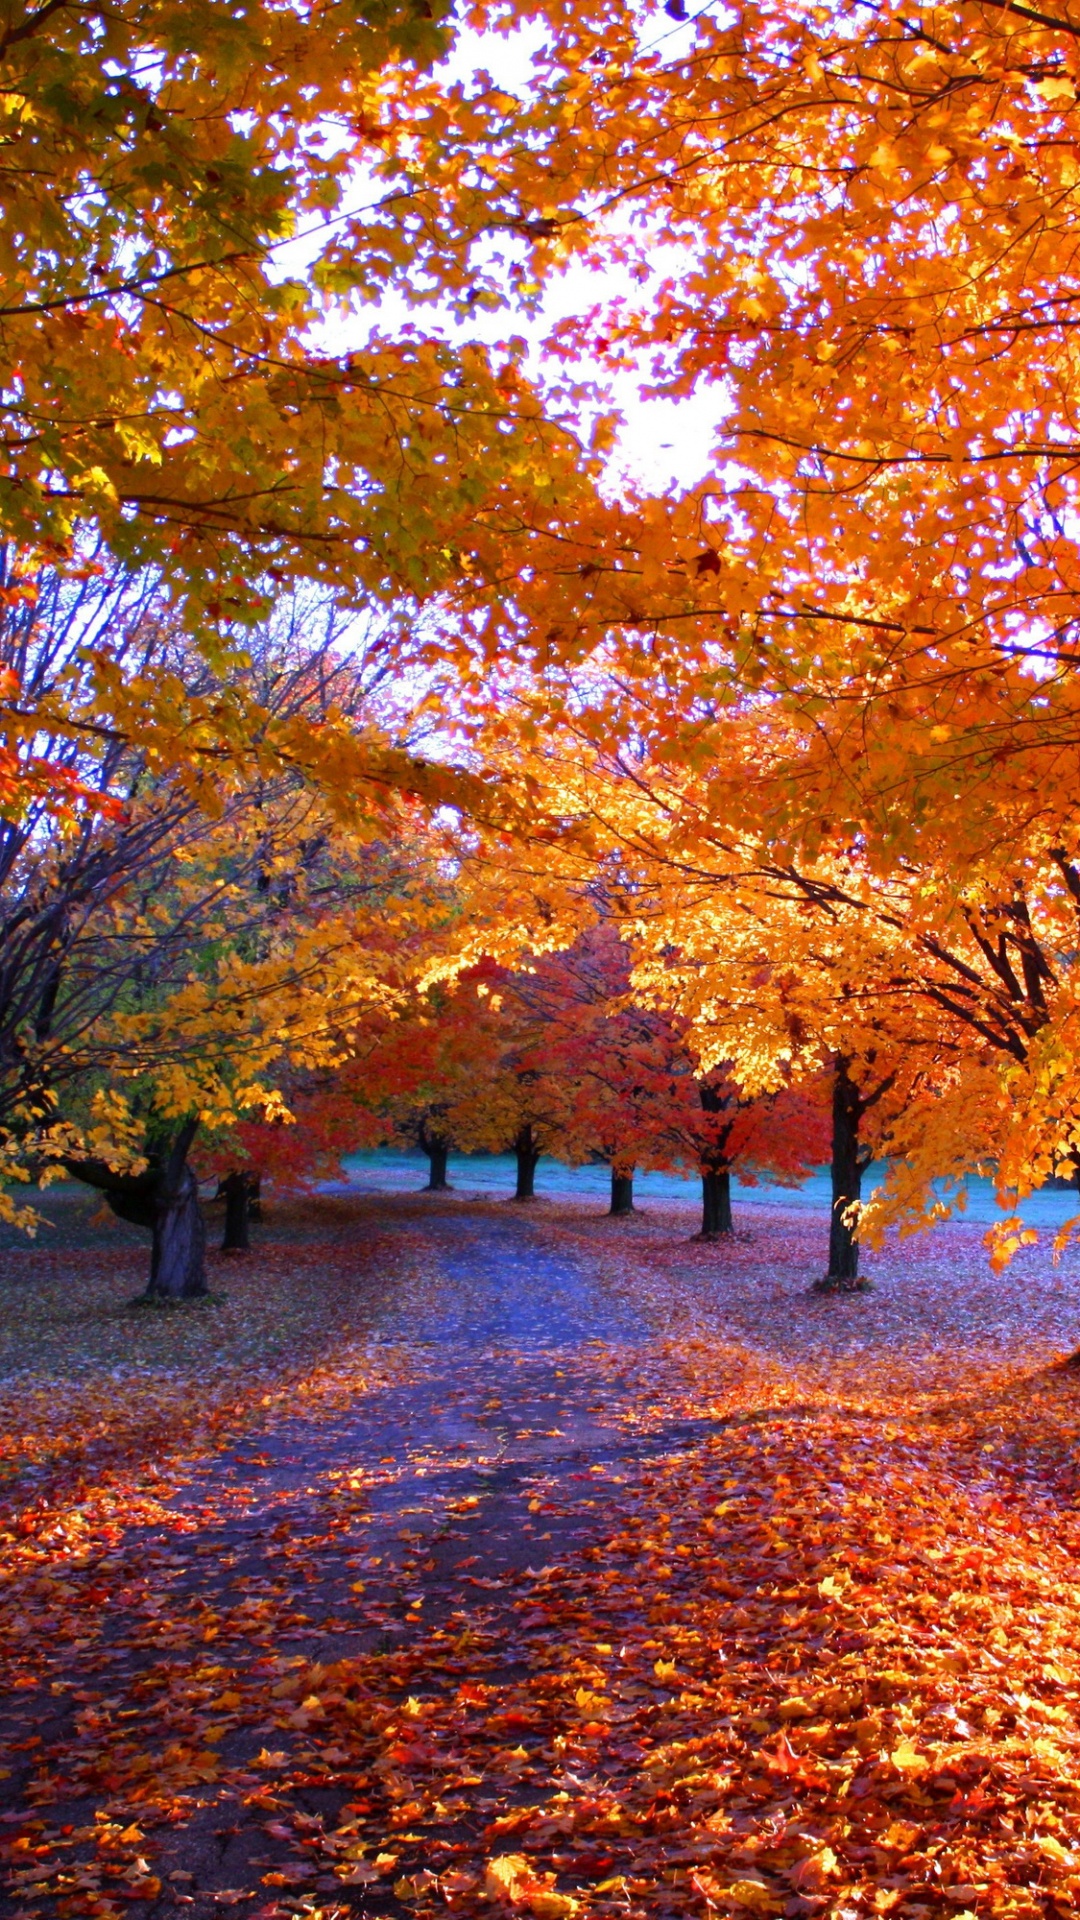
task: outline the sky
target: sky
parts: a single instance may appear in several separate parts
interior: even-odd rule
[[[329,315],[317,343],[331,353],[358,351],[373,330],[393,335],[409,325],[460,344],[475,340],[494,347],[514,335],[528,342],[526,372],[540,384],[543,380],[543,343],[557,324],[611,298],[641,299],[641,289],[616,267],[599,276],[578,262],[548,282],[539,312],[477,313],[464,323],[442,308],[411,309],[399,296],[389,296],[350,315]],[[692,487],[716,468],[712,451],[725,404],[721,389],[680,401],[641,398],[640,387],[648,369],[610,374],[591,364],[579,363],[579,378],[603,382],[610,393],[612,407],[625,419],[607,461],[613,490],[624,480],[661,496]],[[531,58],[543,25],[533,21],[512,35],[460,33],[443,68],[448,80],[467,81],[479,68],[488,71],[498,88],[521,93],[529,86]],[[321,248],[322,234],[315,230],[307,241],[276,250],[278,270],[284,276],[302,273]],[[684,25],[651,23],[655,38],[674,53],[693,32],[693,20]],[[357,182],[357,205],[370,197],[370,183]],[[582,422],[582,437],[587,441],[590,423]]]

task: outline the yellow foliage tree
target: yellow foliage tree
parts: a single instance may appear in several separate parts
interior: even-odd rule
[[[424,929],[446,918],[445,891],[415,809],[390,783],[370,780],[331,807],[290,745],[330,730],[343,768],[350,739],[359,742],[354,767],[372,773],[362,745],[365,729],[382,720],[383,750],[390,752],[378,635],[365,652],[355,631],[347,650],[317,605],[296,603],[252,639],[247,657],[215,670],[201,657],[152,583],[115,569],[80,582],[53,577],[7,629],[43,713],[57,710],[56,732],[38,743],[67,778],[68,808],[58,815],[52,790],[0,823],[0,1117],[5,1175],[65,1169],[103,1189],[116,1210],[154,1232],[151,1291],[173,1296],[203,1288],[201,1226],[188,1154],[196,1133],[233,1128],[246,1114],[281,1112],[281,1074],[324,1069],[347,1056],[365,1020],[396,1005],[412,964],[424,963]],[[164,749],[151,726],[137,748],[123,726],[109,727],[91,635],[107,626],[113,699],[122,704],[133,677],[171,703],[188,750],[177,756],[173,730]],[[79,707],[84,692],[98,718],[94,727],[65,730],[62,716]]]

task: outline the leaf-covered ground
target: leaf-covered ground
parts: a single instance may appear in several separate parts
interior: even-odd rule
[[[129,1310],[145,1257],[136,1235],[96,1229],[61,1195],[47,1244],[4,1252],[1,1627],[6,1911],[19,1916],[362,1914],[570,1916],[1072,1914],[1080,1899],[1080,1588],[1076,1576],[1080,1375],[1062,1362],[1080,1337],[1074,1258],[1056,1270],[1036,1254],[998,1280],[987,1273],[976,1229],[953,1227],[874,1262],[875,1292],[838,1301],[809,1295],[824,1226],[816,1215],[754,1212],[748,1234],[717,1248],[689,1245],[690,1216],[673,1208],[620,1224],[562,1207],[342,1198],[275,1214],[250,1257],[214,1269],[223,1301],[174,1315]]]

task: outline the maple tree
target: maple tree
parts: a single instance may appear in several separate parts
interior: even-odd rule
[[[2,324],[9,381],[0,431],[4,533],[32,549],[66,550],[81,524],[92,523],[131,564],[158,563],[214,617],[263,605],[276,577],[317,577],[350,595],[425,590],[463,578],[458,552],[492,565],[531,497],[553,498],[556,475],[572,492],[577,448],[537,412],[513,357],[403,329],[394,337],[360,327],[357,351],[334,351],[326,322],[394,285],[409,298],[413,207],[380,179],[383,117],[404,111],[421,76],[451,45],[448,8],[409,0],[359,7],[258,0],[241,8],[207,0],[195,10],[158,0],[103,10],[50,4],[8,8],[0,38],[6,105]]]
[[[151,583],[109,568],[79,581],[55,576],[15,609],[7,635],[43,714],[56,694],[57,718],[44,755],[69,775],[67,811],[57,818],[53,786],[0,825],[0,957],[6,989],[0,1017],[5,1065],[0,1087],[5,1176],[66,1171],[102,1189],[116,1212],[153,1230],[150,1295],[189,1295],[203,1290],[202,1227],[190,1151],[197,1132],[228,1130],[248,1112],[281,1110],[277,1065],[312,1070],[347,1053],[353,1032],[374,1009],[391,1004],[403,980],[394,932],[406,925],[412,936],[442,910],[439,889],[406,805],[356,794],[333,814],[303,769],[273,742],[336,713],[361,728],[382,671],[359,647],[343,653],[333,628],[294,608],[253,638],[243,658],[215,671],[200,657]],[[105,726],[94,625],[108,626],[117,706],[125,707],[125,668],[185,710],[195,752],[160,751],[152,730],[133,748],[125,726]],[[245,730],[239,752],[230,752],[229,713],[243,707],[266,717],[263,750],[253,766]],[[81,702],[80,684],[97,719],[68,729],[65,715]]]
[[[513,1152],[516,1164],[515,1201],[526,1202],[534,1199],[536,1168],[545,1151],[572,1160],[581,1155],[572,1131],[573,1109],[568,1081],[547,1060],[543,1026],[516,990],[516,976],[492,963],[484,963],[463,975],[458,990],[464,1001],[458,1015],[481,1043],[471,1054],[463,1073],[452,1079],[439,1124],[440,1137],[466,1151]]]
[[[441,930],[434,924],[426,930],[406,922],[398,932],[396,967],[398,986],[392,1003],[372,1003],[355,1029],[348,1053],[317,1069],[279,1075],[292,1122],[284,1126],[278,1117],[242,1119],[200,1162],[232,1184],[236,1236],[247,1236],[240,1220],[253,1178],[267,1176],[286,1190],[310,1191],[319,1180],[338,1176],[343,1156],[378,1145],[405,1142],[422,1150],[429,1160],[428,1191],[445,1191],[448,1154],[456,1141],[453,1118],[455,1102],[484,1085],[499,1065],[496,1044],[482,1004],[470,987],[421,989],[415,977],[438,956]],[[244,1155],[244,1167],[236,1167],[237,1153]]]
[[[645,1005],[633,992],[633,950],[609,920],[602,919],[566,949],[541,956],[526,970],[509,975],[504,997],[523,1006],[540,1025],[545,1073],[558,1079],[571,1103],[565,1129],[580,1158],[601,1156],[612,1166],[612,1214],[632,1211],[634,1170],[680,1172],[688,1165],[698,1166],[702,1182],[702,1238],[713,1238],[732,1231],[730,1180],[734,1167],[751,1180],[763,1172],[796,1180],[824,1158],[826,1139],[814,1099],[784,1088],[746,1099],[724,1071],[700,1074],[686,1022],[664,1005]]]
[[[584,304],[556,335],[561,352],[640,373],[650,391],[704,403],[723,388],[714,472],[669,501],[633,500],[620,544],[598,555],[581,588],[583,621],[616,616],[648,635],[649,658],[671,674],[667,730],[689,742],[686,697],[708,680],[719,703],[747,684],[767,686],[796,714],[843,688],[850,727],[827,726],[809,760],[821,799],[843,819],[846,778],[855,769],[858,807],[877,789],[876,831],[901,839],[944,803],[959,826],[965,801],[956,770],[1007,753],[1010,786],[1031,784],[1069,715],[1072,445],[1067,410],[1074,292],[1067,243],[1074,190],[1075,28],[1068,13],[977,3],[910,16],[893,4],[872,14],[852,1],[825,12],[810,4],[731,18],[703,11],[683,29],[628,8],[548,10],[549,33],[516,97],[477,80],[428,131],[429,194],[468,180],[478,141],[507,222],[539,209],[545,229],[532,235],[535,281],[572,259],[623,270],[606,306]],[[491,300],[511,301],[515,285],[476,249],[478,284]],[[899,777],[919,796],[913,816],[895,804]],[[473,221],[479,239],[487,207],[474,177]]]
[[[483,74],[462,82],[413,147],[404,114],[396,124],[421,195],[451,197],[465,224],[419,242],[425,269],[450,277],[467,257],[481,298],[506,305],[545,286],[570,262],[618,275],[612,296],[582,303],[548,343],[558,365],[635,373],[647,391],[716,408],[713,470],[663,501],[623,485],[617,502],[595,503],[578,524],[576,607],[571,611],[549,577],[531,614],[535,697],[529,706],[517,660],[485,683],[492,754],[515,732],[543,787],[552,720],[621,775],[605,821],[617,852],[640,825],[631,785],[640,775],[680,806],[677,860],[713,871],[722,846],[726,883],[741,859],[751,897],[763,874],[818,920],[826,943],[844,922],[850,993],[875,993],[892,946],[891,1006],[923,996],[947,1018],[908,1024],[935,1054],[896,1146],[921,1140],[914,1164],[888,1191],[932,1212],[932,1172],[996,1164],[1002,1193],[1023,1193],[1069,1159],[1076,1109],[1071,979],[1059,956],[1074,946],[1075,540],[1070,215],[1075,191],[1075,25],[1066,13],[1015,6],[906,11],[845,5],[723,15],[550,7],[531,71],[511,93]],[[492,207],[531,244],[524,284],[485,254]],[[545,787],[553,816],[582,782],[562,764]],[[686,930],[671,913],[664,934],[678,944]]]
[[[1008,895],[968,873],[960,890],[944,845],[939,868],[912,862],[884,881],[869,873],[857,858],[780,866],[765,849],[745,850],[746,866],[721,852],[710,874],[699,840],[694,885],[663,885],[647,941],[681,942],[686,962],[643,962],[662,992],[681,980],[681,1002],[704,1052],[733,1050],[751,1084],[767,1083],[776,1063],[798,1061],[815,1071],[837,1060],[834,1112],[834,1201],[858,1200],[860,1160],[872,1153],[888,1165],[862,1225],[876,1239],[886,1223],[937,1219],[961,1199],[968,1172],[991,1172],[1006,1216],[988,1235],[996,1259],[1024,1243],[1016,1203],[1074,1160],[1076,1102],[1071,969],[1061,963],[1076,911],[1066,880],[1071,863],[1014,868]],[[828,1273],[854,1276],[854,1247],[846,1243],[838,1211]],[[728,900],[705,900],[710,881]],[[860,1124],[870,1117],[872,1136],[859,1142]],[[857,1059],[854,1082],[842,1067]],[[724,1005],[740,1010],[735,1026]]]
[[[657,1170],[672,1165],[676,1147],[673,1114],[681,1111],[691,1063],[679,1050],[675,1034],[664,1018],[632,1002],[628,952],[609,923],[602,920],[582,931],[570,947],[530,958],[526,968],[505,972],[502,999],[510,1014],[531,1029],[547,1075],[557,1079],[565,1101],[564,1128],[580,1159],[603,1158],[611,1167],[611,1213],[617,1217],[633,1211],[633,1177],[636,1169]]]
[[[386,1138],[418,1148],[427,1158],[430,1171],[425,1191],[447,1191],[447,1165],[451,1150],[464,1144],[465,1133],[458,1123],[458,1106],[482,1098],[499,1070],[499,1036],[487,1002],[476,991],[476,982],[468,973],[449,985],[432,990],[387,1029],[383,1045],[365,1057],[360,1069],[374,1110],[381,1111]]]
[[[952,829],[923,829],[918,851],[888,866],[857,840],[809,849],[768,830],[784,804],[793,728],[750,701],[723,721],[702,711],[702,757],[686,758],[675,748],[628,752],[621,734],[595,727],[607,680],[619,677],[609,662],[594,675],[595,697],[533,737],[526,777],[557,804],[565,832],[516,857],[516,886],[558,919],[599,860],[609,863],[614,910],[633,956],[635,992],[688,1021],[689,1043],[706,1068],[730,1062],[740,1085],[753,1095],[818,1076],[839,1057],[855,1061],[869,1134],[836,1162],[836,1229],[828,1269],[832,1279],[854,1278],[857,1257],[844,1219],[859,1197],[858,1160],[869,1152],[887,1162],[887,1177],[861,1216],[861,1237],[877,1239],[887,1223],[931,1221],[962,1202],[966,1175],[992,1174],[1005,1214],[989,1235],[994,1260],[1003,1260],[1030,1236],[1015,1208],[1032,1189],[1075,1165],[1077,1102],[1071,953],[1076,935],[1075,865],[1063,846],[958,866]],[[641,671],[634,710],[648,717],[667,698],[665,681]],[[492,888],[499,884],[501,856],[482,853]],[[541,687],[528,711],[537,716],[547,696]]]
[[[261,1193],[262,1189],[262,1175],[247,1168],[232,1167],[219,1182],[216,1198],[223,1200],[225,1208],[221,1249],[222,1253],[241,1254],[250,1251],[250,1221],[262,1217]]]
[[[546,416],[524,376],[522,342],[491,350],[410,321],[389,334],[369,322],[384,292],[415,308],[429,296],[415,284],[411,197],[382,176],[385,119],[429,106],[422,80],[453,40],[445,8],[416,0],[367,7],[203,4],[77,9],[53,3],[8,9],[0,29],[4,95],[3,267],[8,296],[0,316],[8,370],[0,427],[0,537],[4,538],[3,608],[13,614],[35,597],[42,567],[83,573],[109,555],[182,609],[196,648],[214,668],[243,649],[245,632],[297,583],[316,581],[352,608],[393,607],[382,645],[401,671],[468,654],[484,622],[498,626],[542,536],[592,490],[594,469],[565,420]],[[333,712],[280,714],[219,671],[212,697],[192,700],[183,676],[142,674],[100,623],[82,672],[42,690],[13,657],[0,687],[0,807],[17,822],[24,806],[90,807],[92,787],[73,792],[69,756],[43,751],[41,739],[125,742],[197,784],[222,754],[260,778],[269,744],[322,786],[339,812],[371,783],[481,807],[487,793],[460,768],[426,764],[372,727],[345,726]],[[418,641],[411,623],[418,605],[438,597],[458,611]]]
[[[696,1091],[701,1113],[687,1115],[683,1123],[686,1142],[693,1147],[699,1165],[702,1187],[702,1220],[699,1238],[709,1241],[732,1233],[731,1177],[734,1170],[744,1184],[754,1184],[761,1175],[793,1186],[819,1167],[828,1153],[829,1134],[819,1086],[815,1081],[804,1090],[782,1087],[775,1092],[746,1096],[728,1070],[712,1071],[696,1079]]]

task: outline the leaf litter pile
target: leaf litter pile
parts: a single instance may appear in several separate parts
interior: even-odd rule
[[[225,1300],[173,1315],[129,1312],[144,1255],[132,1236],[102,1246],[76,1231],[5,1259],[2,1660],[5,1911],[16,1917],[236,1912],[262,1920],[355,1914],[533,1916],[1073,1914],[1080,1898],[1080,1593],[1076,1572],[1080,1376],[1063,1361],[1080,1334],[1072,1271],[1032,1252],[1002,1279],[988,1275],[977,1230],[956,1225],[872,1262],[875,1292],[842,1300],[809,1295],[824,1226],[819,1216],[755,1209],[752,1232],[712,1248],[688,1245],[689,1215],[674,1208],[616,1223],[566,1208],[340,1199],[276,1212],[253,1255],[214,1271]]]

